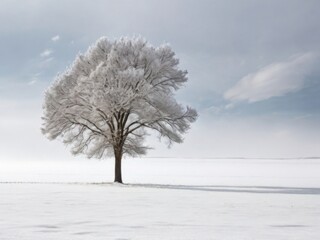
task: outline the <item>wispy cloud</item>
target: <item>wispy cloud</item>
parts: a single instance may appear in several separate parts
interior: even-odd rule
[[[49,63],[50,62],[55,58],[51,57],[46,59],[42,62],[44,63]]]
[[[52,50],[48,49],[44,50],[40,55],[42,57],[48,57],[54,52]]]
[[[34,79],[30,81],[29,80],[28,85],[34,85],[37,81],[38,80]]]
[[[55,36],[50,39],[54,42],[58,42],[56,41],[60,40],[60,36],[58,35]]]
[[[278,96],[282,96],[288,93],[298,91],[303,88],[306,80],[306,75],[310,72],[312,64],[315,58],[315,55],[311,53],[307,53],[293,56],[287,61],[274,63],[265,67],[254,73],[249,74],[242,78],[237,84],[224,93],[224,98],[233,102],[242,101],[255,102],[264,100]]]
[[[49,68],[51,64],[54,59],[53,57],[48,57],[50,58],[43,59],[43,60],[38,62],[37,64],[37,68],[41,70],[46,69],[48,66]]]
[[[36,84],[38,82],[38,78],[41,74],[40,71],[39,73],[35,73],[32,78],[27,84],[31,86],[32,85]]]

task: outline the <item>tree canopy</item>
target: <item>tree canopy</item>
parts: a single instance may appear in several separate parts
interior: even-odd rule
[[[65,72],[57,76],[52,85],[47,90],[45,95],[42,133],[50,139],[62,138],[65,144],[70,145],[73,155],[82,153],[90,157],[102,158],[109,155],[114,155],[116,160],[126,154],[133,156],[147,153],[148,146],[143,143],[147,128],[158,132],[160,137],[167,139],[169,144],[175,142],[180,144],[183,140],[182,136],[189,128],[191,123],[197,119],[197,111],[190,107],[184,107],[176,101],[174,93],[187,82],[187,71],[178,69],[179,61],[168,44],[155,48],[142,38],[122,38],[113,42],[103,37],[90,47],[85,54],[80,54]]]

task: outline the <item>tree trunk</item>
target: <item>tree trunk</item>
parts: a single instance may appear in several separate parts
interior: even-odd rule
[[[114,182],[123,183],[122,180],[122,174],[121,167],[122,155],[121,151],[117,150],[115,150],[115,177]]]

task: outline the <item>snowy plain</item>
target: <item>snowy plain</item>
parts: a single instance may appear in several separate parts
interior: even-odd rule
[[[197,159],[151,158],[127,159],[123,162],[123,178],[125,185],[113,184],[113,161],[80,160],[76,161],[27,161],[7,162],[0,160],[0,239],[56,239],[60,240],[95,239],[163,239],[238,240],[257,239],[261,240],[274,239],[320,239],[320,159]]]

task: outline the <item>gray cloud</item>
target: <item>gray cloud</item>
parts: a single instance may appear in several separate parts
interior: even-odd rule
[[[43,51],[40,55],[42,57],[49,57],[52,53],[53,51],[51,49],[47,49]]]
[[[227,91],[225,92],[224,97],[228,100],[236,102],[237,101],[242,101],[255,102],[264,100],[278,96],[282,96],[288,93],[298,91],[302,89],[306,80],[306,76],[310,73],[312,64],[316,58],[314,54],[310,53],[306,53],[291,58],[287,61],[274,63],[263,68],[254,73],[251,73],[242,78],[237,84]]]
[[[59,64],[52,72],[57,72],[63,70],[67,62],[73,59],[78,51],[83,51],[100,36],[107,36],[111,38],[117,38],[124,35],[140,34],[148,39],[153,44],[158,45],[166,41],[170,43],[176,51],[184,66],[190,72],[190,83],[192,89],[200,92],[208,90],[222,93],[235,84],[240,78],[248,73],[273,61],[280,61],[298,52],[320,50],[320,33],[314,30],[319,28],[319,15],[317,10],[320,6],[318,1],[304,1],[292,0],[279,2],[275,0],[259,2],[250,0],[242,0],[231,3],[223,1],[215,1],[203,0],[198,2],[186,0],[160,1],[139,0],[135,1],[78,1],[72,0],[58,3],[53,0],[42,1],[36,0],[25,2],[14,0],[5,0],[0,2],[0,22],[1,36],[0,43],[7,57],[5,62],[0,62],[0,66],[10,66],[8,62],[17,64],[17,59],[13,58],[12,52],[18,50],[22,64],[39,49],[50,48],[52,36],[64,36],[60,41],[55,52],[59,58]],[[74,39],[74,47],[70,48],[70,43]]]
[[[57,42],[60,38],[60,36],[59,35],[56,35],[50,39],[54,42]]]

